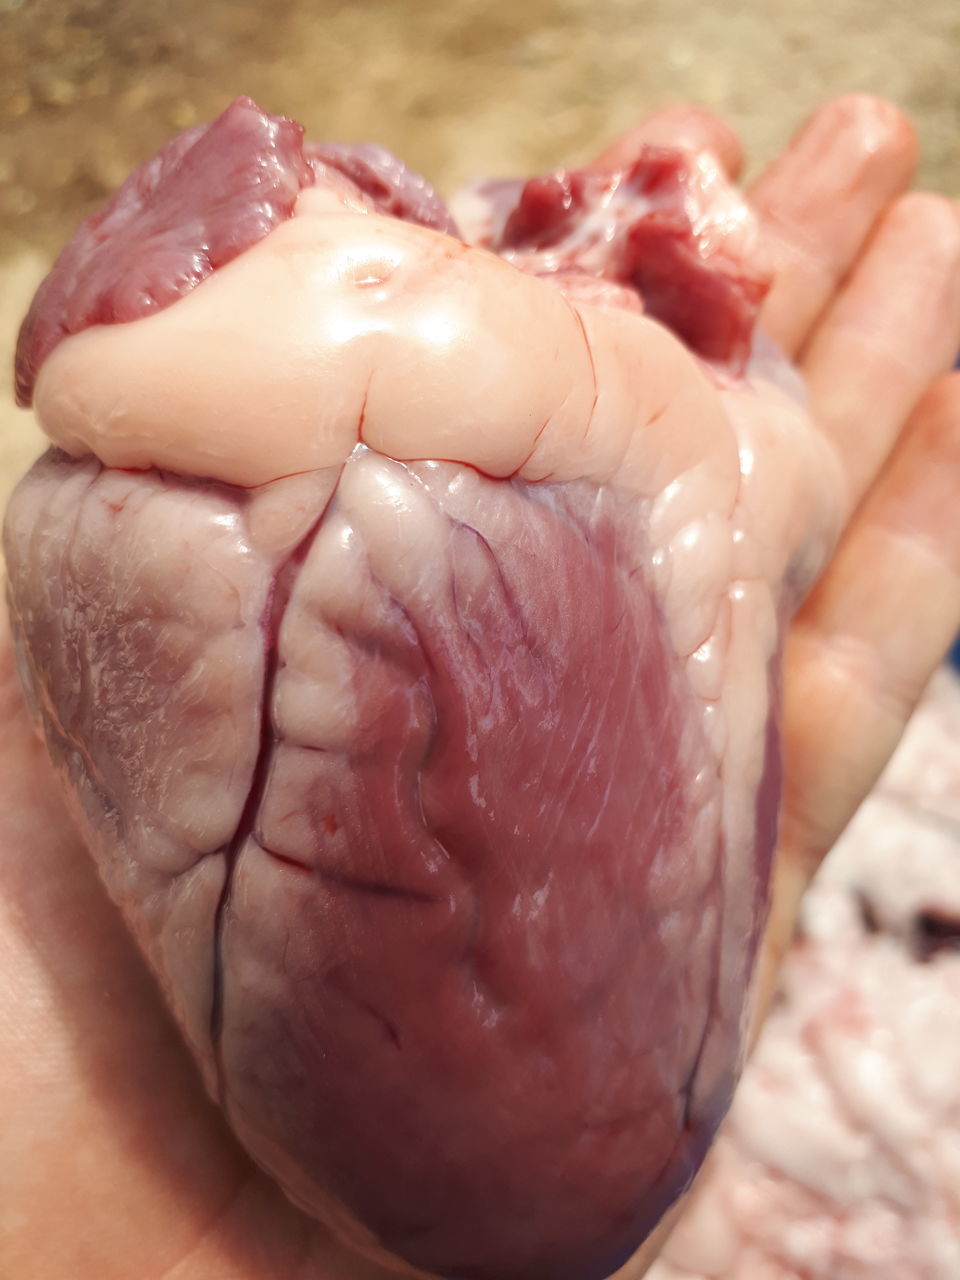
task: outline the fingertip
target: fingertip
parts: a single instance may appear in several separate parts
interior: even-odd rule
[[[901,196],[891,208],[886,218],[901,225],[918,240],[923,241],[929,253],[934,254],[948,267],[960,266],[960,205],[949,197],[926,191],[913,191]]]
[[[802,122],[789,143],[786,154],[799,151],[817,160],[828,151],[843,154],[850,160],[857,156],[870,168],[879,166],[896,173],[898,181],[905,185],[912,177],[919,159],[919,144],[915,127],[907,115],[892,101],[870,94],[852,93],[833,98],[820,105]]]
[[[831,99],[813,111],[797,129],[781,156],[758,178],[751,189],[751,199],[758,208],[776,217],[781,203],[790,211],[819,206],[825,193],[835,200],[857,191],[868,194],[871,204],[880,205],[910,184],[918,163],[919,147],[915,128],[907,116],[891,101],[865,94],[851,94]],[[802,178],[806,179],[799,191],[796,185]]]
[[[859,137],[862,151],[871,155],[883,153],[898,156],[902,164],[912,172],[916,167],[919,157],[919,143],[916,130],[910,118],[891,100],[860,92],[840,96],[825,103],[811,118],[809,123],[817,122],[821,127],[825,124],[832,128],[838,127]]]
[[[755,181],[748,196],[759,218],[764,239],[774,265],[774,284],[764,306],[762,326],[792,356],[809,341],[819,320],[888,208],[909,188],[917,162],[917,138],[911,122],[892,102],[867,95],[853,94],[830,100],[808,116],[781,155]]]

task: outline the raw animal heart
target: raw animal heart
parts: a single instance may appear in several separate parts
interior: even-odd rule
[[[217,121],[174,140],[77,233],[40,290],[20,337],[17,385],[55,444],[15,492],[4,533],[22,683],[85,836],[239,1139],[296,1202],[368,1251],[386,1249],[429,1271],[481,1280],[586,1280],[619,1266],[692,1178],[728,1105],[741,1063],[746,999],[764,910],[780,792],[775,688],[782,625],[820,568],[835,533],[839,494],[835,461],[807,418],[798,378],[752,331],[765,284],[750,214],[708,156],[648,148],[623,172],[587,171],[478,187],[458,199],[455,220],[427,185],[378,148],[304,145],[300,129],[241,98]]]

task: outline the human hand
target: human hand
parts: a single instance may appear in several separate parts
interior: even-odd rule
[[[775,282],[762,313],[761,326],[799,366],[809,390],[811,411],[841,458],[848,486],[844,528],[834,555],[790,628],[785,645],[783,698],[784,796],[769,918],[757,978],[753,1039],[760,1033],[807,885],[890,759],[922,692],[960,626],[960,510],[955,498],[960,474],[960,373],[948,373],[960,345],[960,217],[955,203],[924,193],[905,194],[915,164],[915,141],[907,122],[888,107],[856,97],[830,104],[815,115],[749,193],[775,264]],[[677,118],[677,125],[695,141],[712,144],[735,176],[742,160],[734,139],[710,120]],[[622,1280],[643,1276],[685,1208],[682,1200],[621,1274]]]
[[[810,385],[813,411],[841,454],[848,475],[848,529],[836,555],[792,631],[787,645],[784,726],[788,768],[783,833],[767,953],[771,967],[785,948],[802,885],[865,794],[896,741],[914,701],[960,620],[960,520],[950,500],[960,462],[960,392],[954,379],[936,380],[958,344],[960,230],[952,207],[934,197],[901,197],[913,167],[913,142],[907,126],[889,110],[850,102],[832,107],[754,189],[779,274],[764,317],[768,331],[798,358]],[[0,1033],[6,1042],[0,1074],[0,1204],[0,1272],[23,1277],[251,1277],[372,1277],[383,1272],[336,1247],[324,1230],[297,1213],[239,1151],[203,1092],[140,960],[54,798],[54,785],[20,705],[5,639],[0,694],[8,731],[0,750]],[[723,128],[697,114],[659,116],[620,146],[650,137],[708,144],[733,169],[738,163],[736,144]],[[879,220],[878,229],[857,270],[849,272]]]

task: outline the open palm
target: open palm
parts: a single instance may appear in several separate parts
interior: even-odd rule
[[[764,328],[798,363],[807,381],[813,415],[844,461],[847,528],[829,567],[793,626],[787,640],[783,724],[786,755],[786,794],[764,976],[765,991],[787,944],[802,889],[886,762],[927,679],[960,623],[960,378],[945,375],[960,342],[960,219],[950,202],[930,195],[903,195],[912,177],[915,144],[909,126],[892,108],[866,99],[845,99],[820,111],[751,192],[777,272],[763,317]],[[0,636],[0,853],[0,1274],[23,1280],[280,1280],[356,1280],[388,1273],[340,1248],[323,1228],[303,1217],[239,1150],[203,1088],[156,990],[56,798],[56,788],[19,696],[8,637]],[[682,141],[712,149],[733,174],[741,163],[736,142],[721,124],[695,111],[670,111],[650,119],[606,154],[614,162],[644,141]],[[628,1270],[639,1276],[656,1242]]]

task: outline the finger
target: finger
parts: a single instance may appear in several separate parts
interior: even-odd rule
[[[920,403],[898,448],[858,512],[829,569],[789,632],[785,662],[784,716],[785,788],[781,835],[764,963],[761,1001],[772,992],[773,974],[789,944],[800,900],[814,872],[886,765],[924,688],[960,626],[960,374],[952,374],[936,383]]]
[[[135,1234],[159,1276],[185,1255],[197,1240],[197,1224],[212,1219],[247,1166],[222,1141],[221,1129],[147,974],[58,801],[56,782],[31,728],[15,680],[4,610],[0,612],[0,1005],[0,1274],[25,1278],[64,1275],[120,1280],[131,1275],[129,1238]],[[59,1206],[52,1230],[50,1205]]]
[[[663,109],[646,118],[604,150],[589,167],[605,171],[626,167],[636,159],[645,146],[681,147],[699,152],[706,151],[715,156],[728,177],[735,179],[742,169],[743,153],[737,136],[729,126],[711,113],[692,106],[671,106]]]
[[[755,183],[748,196],[760,219],[765,247],[774,266],[774,282],[761,315],[761,326],[791,357],[798,351],[860,251],[861,246],[887,204],[909,186],[916,164],[917,146],[912,125],[892,104],[868,96],[852,95],[833,100],[812,115],[783,153]]]
[[[801,361],[814,416],[836,446],[847,473],[851,506],[855,504],[877,473],[913,407],[933,379],[950,368],[960,347],[960,212],[949,199],[927,194],[912,194],[899,198],[888,210],[849,281],[819,325]]]

